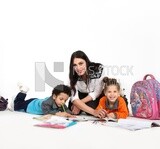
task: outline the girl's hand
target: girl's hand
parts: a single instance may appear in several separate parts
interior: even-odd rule
[[[111,118],[115,119],[116,117],[114,113],[112,112],[113,113],[108,113],[107,116],[109,118]]]

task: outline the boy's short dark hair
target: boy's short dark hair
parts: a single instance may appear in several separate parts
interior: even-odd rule
[[[70,87],[66,85],[61,84],[59,85],[58,85],[54,88],[52,92],[52,97],[53,95],[53,94],[57,96],[58,95],[61,93],[63,93],[67,94],[70,98],[71,94],[71,88]]]

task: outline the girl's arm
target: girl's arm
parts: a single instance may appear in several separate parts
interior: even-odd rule
[[[121,96],[119,102],[118,110],[119,111],[115,112],[117,119],[122,118],[127,118],[129,116],[129,112],[125,102],[123,98]]]

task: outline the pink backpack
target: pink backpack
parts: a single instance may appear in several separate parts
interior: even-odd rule
[[[137,81],[139,82],[134,83],[131,89],[130,98],[130,102],[133,116],[136,117],[148,119],[160,119],[160,83],[156,80],[154,76],[150,74],[146,74],[143,79],[142,81]],[[150,77],[148,80],[147,77]]]

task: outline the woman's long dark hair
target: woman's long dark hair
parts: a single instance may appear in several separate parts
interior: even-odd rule
[[[79,50],[77,51],[76,51],[71,55],[70,62],[70,67],[69,65],[70,69],[69,67],[70,73],[69,71],[70,86],[72,90],[73,88],[74,94],[76,90],[75,89],[75,84],[76,84],[79,77],[77,73],[75,71],[73,67],[73,62],[75,58],[80,58],[84,60],[85,60],[87,66],[86,66],[88,70],[88,66],[89,67],[91,62],[88,57],[83,51]]]

